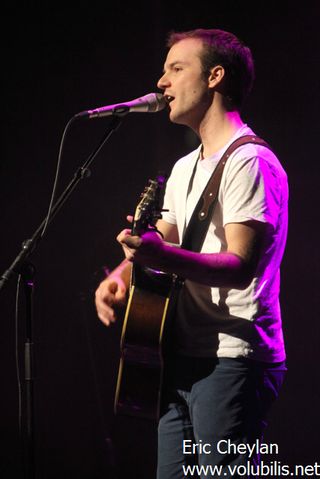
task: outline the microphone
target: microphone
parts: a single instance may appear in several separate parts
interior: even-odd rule
[[[75,115],[75,118],[81,118],[88,119],[97,118],[114,115],[119,116],[124,116],[130,112],[143,112],[157,112],[163,110],[167,106],[167,102],[162,94],[158,93],[151,93],[142,97],[123,103],[109,105],[91,110],[83,111]]]

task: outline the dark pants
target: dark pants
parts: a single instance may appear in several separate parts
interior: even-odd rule
[[[217,477],[232,478],[243,477],[243,468],[249,463],[255,467],[259,462],[259,448],[250,451],[246,446],[256,444],[257,439],[261,442],[266,423],[266,415],[273,401],[277,398],[286,370],[284,363],[273,364],[256,362],[251,360],[226,358],[214,359],[205,359],[178,357],[168,361],[165,375],[163,399],[163,414],[159,422],[158,437],[158,479],[180,479],[186,477]],[[204,468],[192,471],[186,468],[195,464]],[[237,476],[235,467],[241,466],[241,473]],[[224,468],[214,470],[215,466]]]

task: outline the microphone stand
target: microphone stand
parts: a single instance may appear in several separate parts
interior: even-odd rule
[[[24,285],[26,301],[26,326],[25,324],[26,338],[24,348],[24,360],[26,403],[25,433],[24,450],[25,463],[24,468],[26,479],[35,479],[35,459],[34,436],[34,409],[33,386],[34,377],[33,370],[34,363],[33,340],[33,307],[34,285],[35,267],[27,260],[43,237],[43,231],[56,215],[81,180],[90,177],[90,172],[89,167],[95,157],[114,131],[120,126],[122,113],[121,115],[114,115],[106,132],[99,144],[90,155],[81,167],[77,169],[73,178],[67,186],[53,206],[49,217],[44,219],[31,238],[24,241],[20,252],[11,265],[3,274],[0,279],[0,291],[6,286],[11,277],[15,274],[21,275]],[[76,116],[71,119],[70,124],[79,117]]]
[[[24,440],[23,444],[24,448],[23,461],[25,468],[25,478],[30,479],[35,477],[34,431],[33,402],[33,382],[34,378],[33,365],[33,305],[34,285],[35,269],[33,264],[29,262],[25,262],[22,267],[20,273],[24,288],[26,309],[25,326],[24,363],[25,397],[26,405],[25,403],[26,418],[24,432]]]

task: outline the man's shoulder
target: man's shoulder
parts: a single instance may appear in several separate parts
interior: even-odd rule
[[[250,128],[245,125],[246,127],[242,129],[240,137],[249,135],[250,136],[257,137],[265,141],[266,145],[260,144],[254,140],[240,146],[230,155],[229,168],[237,167],[246,164],[256,164],[257,166],[265,164],[268,167],[282,174],[286,175],[285,171],[272,144],[271,144],[262,136],[257,134]]]
[[[239,147],[232,156],[230,163],[230,168],[235,167],[247,164],[252,166],[253,168],[255,164],[257,168],[267,168],[274,171],[281,175],[287,175],[276,153],[272,147],[265,146],[253,143],[249,143]]]

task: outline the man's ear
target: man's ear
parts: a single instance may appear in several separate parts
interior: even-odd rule
[[[208,79],[208,87],[211,88],[215,88],[219,85],[221,85],[221,83],[225,75],[225,70],[221,65],[217,65],[212,68],[211,67],[210,73]]]

